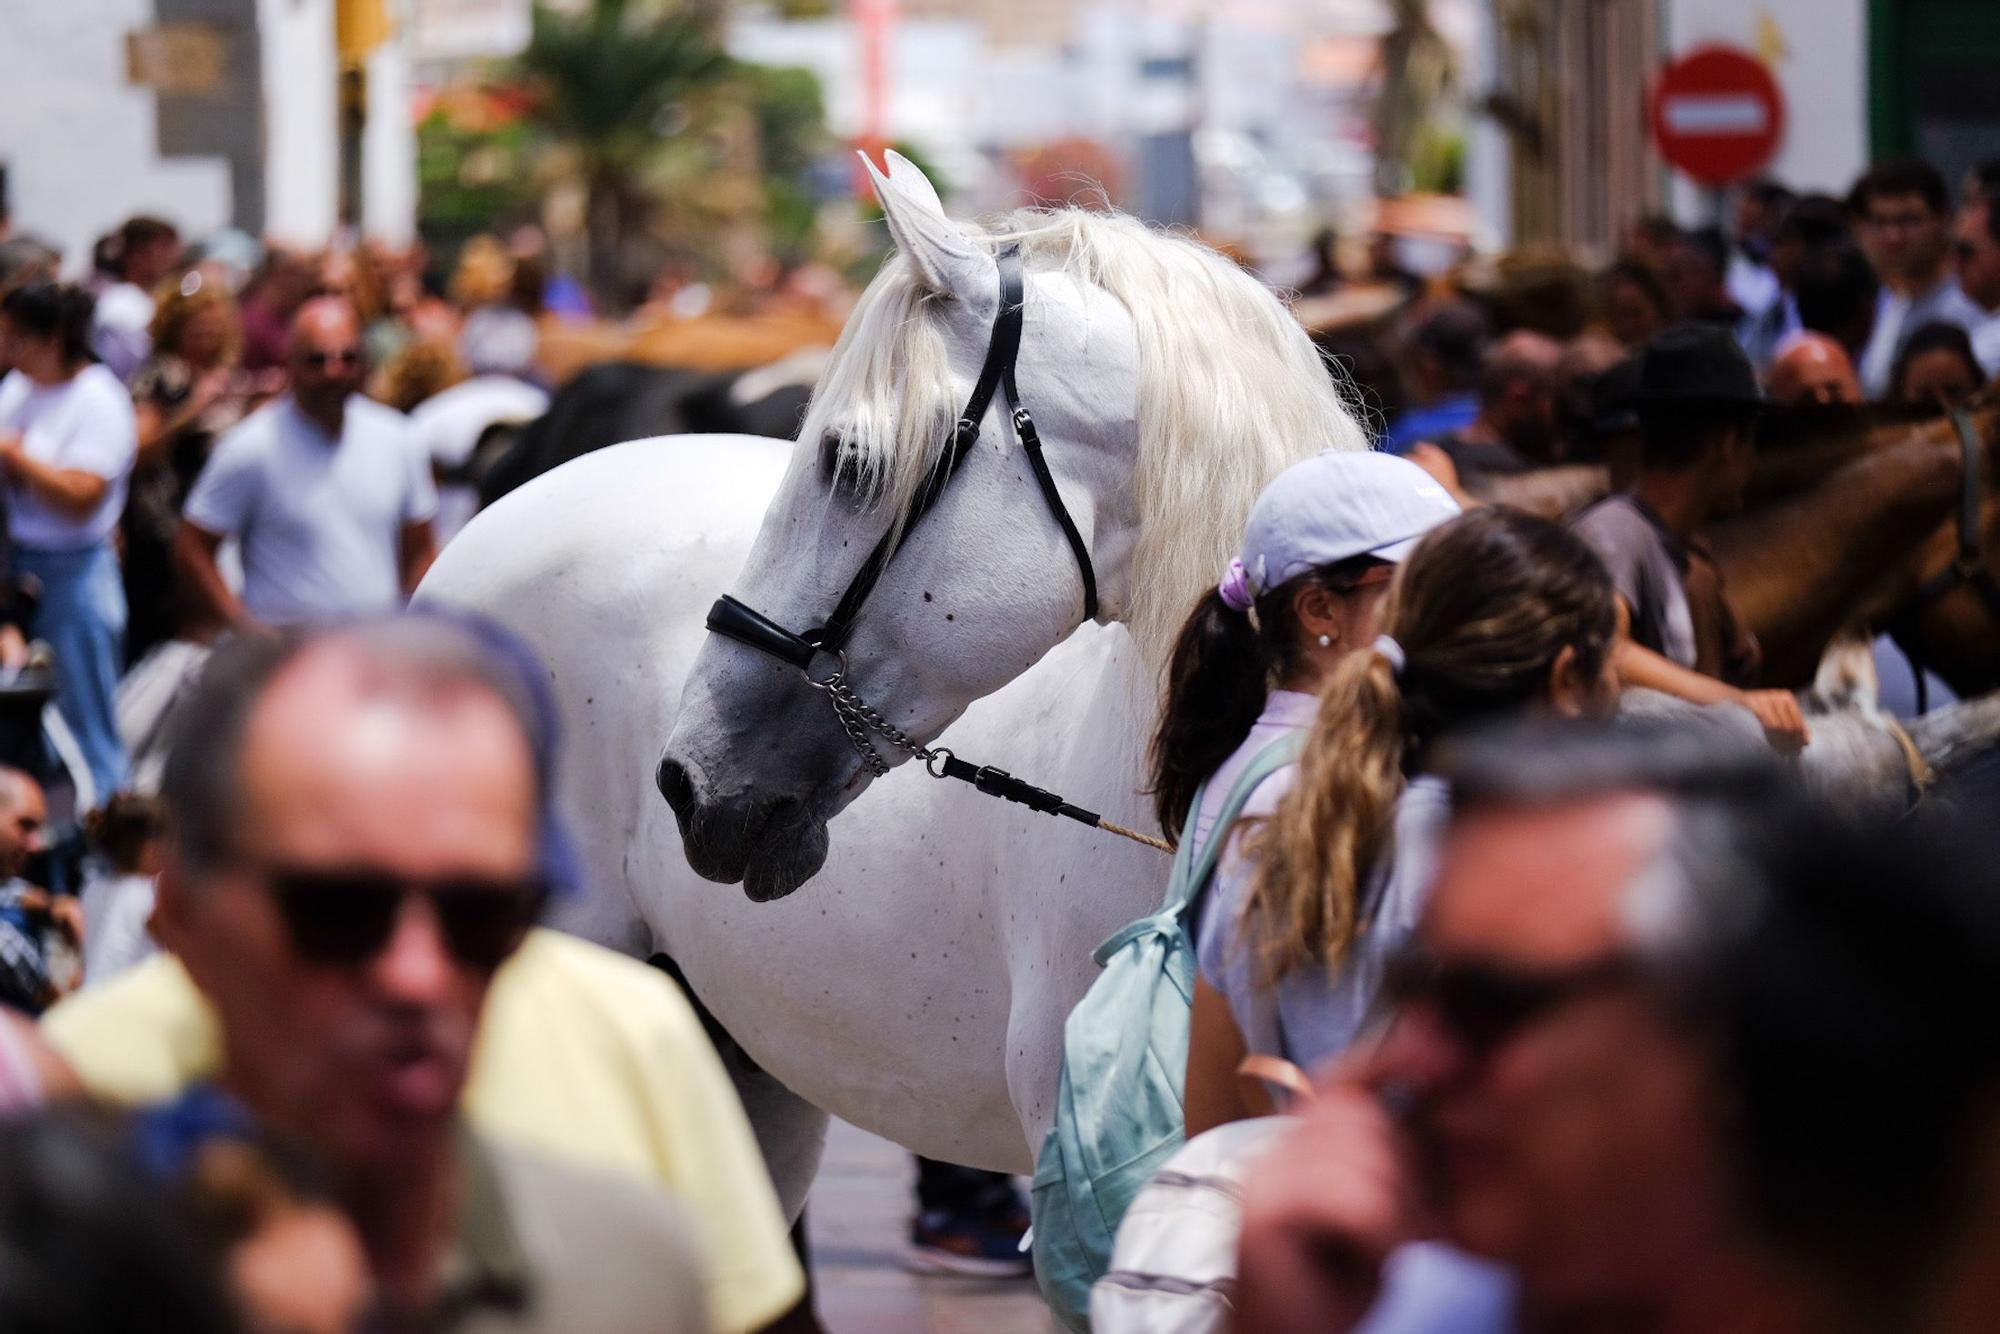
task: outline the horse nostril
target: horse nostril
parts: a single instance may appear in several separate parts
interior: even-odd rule
[[[663,757],[656,771],[656,785],[667,803],[677,816],[685,814],[695,803],[694,787],[685,766],[669,758]]]

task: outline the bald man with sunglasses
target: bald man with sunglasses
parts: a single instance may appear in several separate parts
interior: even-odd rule
[[[524,670],[478,627],[441,616],[407,616],[301,638],[245,638],[220,648],[185,706],[162,786],[175,837],[159,885],[155,930],[215,1010],[224,1058],[215,1076],[141,1119],[145,1140],[164,1161],[196,1130],[244,1121],[313,1155],[359,1230],[376,1284],[380,1328],[450,1332],[704,1330],[703,1277],[688,1221],[663,1192],[500,1144],[465,1126],[460,1107],[490,987],[535,923],[565,860],[548,809],[550,713]]]
[[[344,298],[320,297],[303,304],[294,319],[289,347],[290,390],[221,437],[188,498],[174,556],[193,595],[223,624],[299,625],[380,613],[403,604],[436,556],[432,527],[438,501],[427,454],[407,417],[361,394],[367,368],[360,318]],[[217,554],[233,538],[242,549],[243,585],[240,598],[221,573]]]

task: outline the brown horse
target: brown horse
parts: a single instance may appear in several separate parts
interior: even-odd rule
[[[1949,417],[1916,418],[1883,410],[1802,409],[1770,414],[1760,428],[1758,465],[1743,512],[1713,526],[1710,538],[1737,609],[1763,645],[1768,684],[1804,686],[1836,636],[1852,626],[1894,627],[1902,644],[1964,696],[2000,687],[2000,623],[1970,587],[1957,587],[1923,608],[1918,591],[1951,566],[1959,550],[1958,516],[1965,474],[1961,444]],[[1555,515],[1572,512],[1603,494],[1609,484],[1605,468],[1571,466],[1493,480],[1479,498]],[[2000,578],[2000,505],[1993,482],[2000,451],[2000,403],[1976,407],[1971,415],[1982,449],[1980,515],[1985,567]]]
[[[1773,684],[1799,685],[1808,680],[1834,637],[1852,625],[1896,630],[1904,645],[1964,696],[2000,687],[2000,626],[1971,587],[1955,588],[1924,608],[1919,591],[1951,567],[1959,548],[1958,513],[1967,476],[1963,449],[1953,420],[1938,415],[1915,420],[1887,412],[1847,413],[1846,424],[1819,411],[1773,414],[1760,438],[1760,465],[1745,512],[1715,527],[1711,539],[1738,609],[1766,647],[1766,670]],[[2000,450],[2000,405],[1976,408],[1971,419],[1980,448],[1979,529],[1987,568],[2000,574],[2000,508],[1990,481]]]

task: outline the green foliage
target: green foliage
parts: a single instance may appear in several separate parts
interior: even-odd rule
[[[811,173],[829,147],[821,89],[809,70],[757,66],[734,61],[720,45],[716,5],[654,0],[592,0],[574,11],[537,5],[529,46],[501,76],[496,102],[520,116],[481,115],[477,98],[457,104],[473,113],[456,117],[448,106],[425,120],[418,133],[425,234],[443,243],[534,213],[540,188],[561,180],[580,188],[585,204],[588,280],[614,304],[645,283],[666,250],[706,252],[715,238],[731,228],[762,223],[772,250],[787,258],[810,253],[817,220]]]
[[[826,145],[824,100],[817,76],[807,69],[738,64],[738,75],[747,92],[757,126],[763,170],[770,176],[799,176],[810,168]]]
[[[1417,191],[1444,194],[1460,194],[1464,187],[1466,149],[1464,135],[1457,130],[1429,122],[1419,128],[1413,144],[1408,169],[1411,188]]]
[[[536,193],[529,175],[534,136],[526,123],[516,122],[488,130],[463,127],[441,110],[433,110],[416,128],[416,149],[423,230],[435,240],[455,243],[477,232],[535,216]]]
[[[773,253],[789,260],[803,256],[809,249],[817,221],[816,201],[808,183],[809,172],[829,147],[822,93],[817,76],[806,69],[739,64],[737,68],[756,126],[765,201],[765,220]]]
[[[651,14],[627,0],[598,0],[574,15],[537,5],[530,42],[519,60],[519,69],[540,97],[538,121],[545,132],[579,151],[593,168],[628,169],[642,161],[660,138],[686,125],[686,100],[727,80],[734,68],[705,19],[684,13]]]

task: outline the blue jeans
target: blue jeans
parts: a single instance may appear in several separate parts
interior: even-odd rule
[[[54,652],[58,710],[77,741],[88,765],[99,805],[128,784],[127,758],[117,727],[114,701],[122,664],[127,608],[117,560],[108,542],[80,549],[62,551],[19,549],[16,554],[17,570],[40,580],[42,591],[31,634],[49,643]]]

